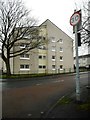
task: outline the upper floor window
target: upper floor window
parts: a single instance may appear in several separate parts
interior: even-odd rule
[[[55,60],[55,56],[52,56],[52,60],[56,61]]]
[[[55,51],[55,46],[52,46],[52,51]]]
[[[60,52],[63,52],[63,48],[61,46],[60,48]]]
[[[20,59],[29,59],[29,54],[21,54],[20,57]]]
[[[61,39],[58,40],[60,41],[58,42],[63,43],[63,40]]]
[[[38,49],[46,50],[46,46],[42,45],[43,46],[39,46]]]
[[[39,55],[39,59],[46,59],[46,56],[44,55]]]
[[[41,69],[45,69],[47,67],[44,65],[39,65],[40,70]]]
[[[42,55],[39,55],[39,59],[42,59]]]
[[[60,56],[60,61],[63,61],[63,56]]]
[[[20,46],[20,48],[28,48],[29,47],[29,43],[21,43]]]
[[[63,65],[60,65],[60,70],[63,70]]]
[[[46,56],[44,54],[43,59],[46,59]]]
[[[21,45],[20,43],[20,48],[25,48],[26,46],[23,42]]]
[[[55,37],[51,37],[51,41],[53,42],[57,42],[55,40]]]

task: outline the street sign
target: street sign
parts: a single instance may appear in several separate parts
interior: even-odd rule
[[[74,10],[74,14],[70,17],[70,24],[73,26],[75,34],[75,40],[76,54],[76,99],[79,103],[80,99],[80,86],[79,73],[79,64],[78,51],[78,42],[80,41],[78,41],[80,38],[80,34],[76,33],[78,32],[78,25],[80,24],[81,20],[81,10],[80,10],[76,12],[76,10]],[[79,43],[79,45],[80,45],[80,44]]]
[[[70,25],[74,26],[78,24],[77,23],[81,22],[80,21],[80,13],[79,12],[75,12],[70,18]]]
[[[77,11],[79,13],[80,17],[80,21],[81,22],[77,23],[77,31],[79,32],[82,28],[82,16],[81,9]],[[75,26],[73,26],[73,33],[75,33]]]

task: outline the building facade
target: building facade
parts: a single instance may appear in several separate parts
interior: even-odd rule
[[[40,73],[54,73],[69,72],[73,71],[74,64],[73,55],[73,42],[72,38],[71,38],[65,33],[49,20],[48,19],[44,22],[38,27],[40,31],[40,35],[41,37],[42,35],[45,40],[46,41],[45,44],[26,53],[19,56],[15,57],[12,59],[12,63],[11,67],[13,75],[14,74],[23,74]],[[13,50],[22,48],[23,47],[24,49],[25,45],[23,44],[19,46],[14,46]]]
[[[83,55],[79,56],[79,67],[90,68],[90,54],[85,54],[87,55]],[[76,67],[76,57],[74,57],[74,64]]]

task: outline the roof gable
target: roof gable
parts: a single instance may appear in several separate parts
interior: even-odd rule
[[[48,19],[44,21],[40,26],[47,26],[48,24],[49,23],[53,25],[60,31],[71,39],[72,39],[73,42],[73,39],[63,31],[51,21]]]

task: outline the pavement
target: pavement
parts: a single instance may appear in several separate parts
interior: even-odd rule
[[[74,92],[67,94],[69,95],[64,96],[57,101],[46,113],[42,115],[42,118],[85,118],[85,119],[90,117],[90,87],[84,86],[79,90],[81,91],[80,96],[80,101],[76,101],[76,93]]]

